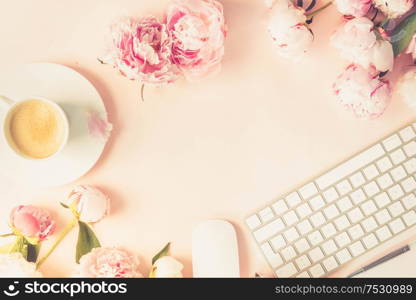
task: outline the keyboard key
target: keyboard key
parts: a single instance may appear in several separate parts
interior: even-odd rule
[[[405,154],[406,152],[407,157],[414,157],[416,154],[416,142],[414,141],[413,141],[409,143],[403,147]]]
[[[325,218],[321,212],[318,212],[316,213],[310,217],[310,220],[315,227],[318,227],[326,222]]]
[[[295,192],[291,194],[286,197],[286,200],[287,202],[290,207],[294,207],[295,206],[301,202],[301,198],[299,197],[298,193]]]
[[[322,232],[326,239],[332,236],[337,233],[335,226],[331,223],[324,225],[321,229]]]
[[[277,251],[282,248],[286,246],[286,242],[282,235],[277,235],[279,236],[273,237],[270,241],[272,246],[275,251]]]
[[[311,248],[309,244],[305,238],[303,238],[301,239],[295,243],[295,246],[299,253],[302,253],[310,249]]]
[[[310,204],[313,210],[317,210],[324,206],[325,204],[323,198],[319,195],[309,200],[309,204]]]
[[[288,206],[287,206],[285,201],[282,199],[277,201],[271,206],[277,215],[281,215],[287,211],[288,210]]]
[[[372,180],[373,179],[379,175],[379,171],[378,170],[374,165],[369,165],[371,166],[366,167],[363,171],[365,175],[368,180]]]
[[[369,198],[376,194],[379,193],[380,190],[376,183],[374,181],[365,185],[364,188],[365,191]]]
[[[263,222],[264,223],[273,219],[274,217],[274,215],[270,207],[266,207],[266,208],[262,210],[258,213],[260,217]]]
[[[323,258],[324,256],[323,252],[322,251],[319,247],[316,247],[308,253],[310,258],[311,258],[313,262],[317,262]]]
[[[386,223],[387,222],[391,220],[391,217],[387,210],[388,209],[383,209],[375,214],[375,217],[379,224],[381,225]]]
[[[300,270],[302,270],[310,266],[312,264],[306,255],[303,255],[301,256],[295,260],[296,264]]]
[[[403,213],[405,211],[401,203],[399,201],[392,204],[388,207],[388,209],[390,213],[393,217],[396,217]]]
[[[402,149],[399,149],[394,152],[390,154],[390,156],[394,164],[397,165],[405,160],[406,160],[406,156],[403,151]]]
[[[390,197],[386,194],[388,193],[384,192],[376,196],[375,197],[374,199],[377,204],[379,208],[381,208],[385,206],[391,202]]]
[[[310,278],[310,276],[308,272],[304,271],[304,272],[300,273],[295,277],[297,278]]]
[[[308,221],[310,220],[305,220],[297,224],[297,227],[299,231],[302,235],[307,233],[312,230],[312,226],[310,222]]]
[[[406,193],[408,193],[414,191],[416,188],[416,182],[414,178],[412,177],[410,177],[401,182],[401,184]]]
[[[329,241],[324,242],[321,247],[327,255],[329,255],[333,253],[338,250],[338,248],[333,240],[329,240]]]
[[[327,258],[322,262],[324,266],[327,271],[328,272],[329,272],[337,268],[338,267],[338,263],[334,257],[332,256]]]
[[[338,208],[333,204],[324,209],[324,213],[327,219],[331,219],[336,217],[340,214]]]
[[[377,165],[381,173],[383,173],[387,171],[388,170],[393,167],[393,166],[389,158],[387,156],[377,161],[376,165]]]
[[[347,233],[346,232],[342,232],[342,233],[336,236],[335,239],[340,248],[341,248],[350,243],[351,241]]]
[[[416,137],[416,135],[411,126],[409,126],[403,129],[399,132],[401,137],[405,143],[412,139]]]
[[[272,267],[275,268],[282,265],[283,263],[283,261],[281,257],[278,253],[274,253],[274,252],[268,243],[264,243],[261,247],[265,256]]]
[[[382,189],[386,189],[387,188],[393,184],[393,181],[390,175],[388,173],[378,178],[377,181],[380,186]]]
[[[367,198],[364,193],[362,189],[358,189],[350,194],[350,196],[354,204],[356,204],[356,205],[367,199]]]
[[[409,211],[403,215],[403,219],[405,223],[407,226],[411,226],[415,224],[416,222],[416,212],[414,211]]]
[[[388,227],[386,226],[384,226],[382,227],[376,231],[376,234],[380,241],[382,241],[386,240],[392,236],[392,235]]]
[[[320,232],[318,231],[314,231],[314,232],[308,235],[308,239],[312,246],[316,246],[317,245],[323,241],[323,238]]]
[[[377,211],[377,208],[373,200],[369,200],[365,202],[361,205],[361,210],[363,211],[366,216],[368,216],[372,214],[376,211]]]
[[[358,222],[364,218],[364,217],[360,209],[358,207],[348,212],[348,216],[351,222],[354,223]]]
[[[383,141],[383,144],[386,150],[386,151],[390,151],[398,147],[402,144],[401,140],[397,134],[395,134],[391,136]]]
[[[335,220],[334,222],[336,226],[340,231],[350,226],[350,223],[348,219],[345,215],[343,215]]]
[[[376,237],[372,232],[371,234],[370,234],[363,238],[363,241],[367,249],[370,249],[374,247],[379,243]]]
[[[294,211],[290,211],[286,213],[283,217],[284,220],[287,225],[289,226],[295,223],[299,220],[295,212]]]
[[[390,173],[392,176],[395,182],[398,182],[407,176],[406,172],[403,167],[403,166],[400,165],[391,171]]]
[[[388,191],[387,191],[389,195],[392,200],[396,200],[403,196],[404,194],[404,193],[401,187],[398,184],[388,189]]]
[[[310,207],[307,203],[304,203],[296,208],[296,210],[300,218],[303,218],[307,216],[312,213],[312,211]]]
[[[283,222],[280,218],[269,223],[263,227],[260,228],[253,233],[255,238],[259,242],[261,242],[273,236],[284,229],[286,227],[285,226]]]
[[[412,174],[416,172],[416,158],[413,158],[404,163],[405,168],[409,174]]]
[[[377,228],[377,224],[373,216],[370,217],[362,221],[361,224],[366,232],[370,232]]]
[[[299,191],[304,200],[308,199],[318,193],[318,191],[314,183],[309,183],[300,189]]]
[[[348,231],[352,239],[355,240],[359,238],[364,235],[364,232],[360,224],[357,224],[349,229]]]
[[[250,229],[254,229],[260,225],[261,225],[261,222],[257,215],[254,215],[250,216],[250,217],[246,219],[246,223]]]
[[[309,269],[309,270],[313,277],[317,278],[320,277],[325,274],[325,273],[321,265],[319,264],[318,264],[314,266]]]
[[[343,180],[343,181],[337,184],[336,186],[338,191],[339,191],[340,195],[344,195],[351,191],[352,190],[352,186],[351,185],[348,181],[349,180]]]
[[[361,241],[357,241],[349,246],[349,249],[352,255],[352,256],[356,257],[365,252],[365,249]]]
[[[347,262],[352,259],[352,258],[348,250],[346,249],[344,249],[335,254],[338,260],[341,264],[343,264]]]
[[[338,199],[339,196],[337,191],[336,191],[334,187],[332,187],[327,190],[323,192],[323,195],[327,203],[330,203]]]
[[[292,246],[288,246],[290,247],[285,248],[282,250],[280,252],[285,260],[288,261],[289,261],[295,257],[296,257],[296,252]]]
[[[278,277],[282,277],[282,278],[294,276],[293,275],[298,272],[297,271],[296,267],[292,264],[294,263],[289,263],[278,269],[275,272]]]
[[[405,228],[405,226],[403,222],[400,218],[398,218],[389,223],[390,230],[394,233],[392,234],[396,234],[404,230]]]
[[[384,155],[385,152],[379,143],[362,152],[346,162],[333,169],[317,179],[316,180],[317,184],[322,190],[326,188],[349,175],[356,172],[361,168],[365,166]]]
[[[346,197],[343,198],[337,201],[337,203],[336,203],[341,211],[342,212],[343,212],[347,211],[353,207],[353,205],[347,195]]]
[[[289,243],[299,238],[299,234],[295,228],[293,227],[284,232],[284,235],[286,239]]]
[[[356,188],[364,184],[365,183],[365,179],[362,173],[360,172],[358,172],[356,173],[350,177],[350,180],[355,189]]]
[[[416,205],[416,196],[412,194],[410,194],[401,199],[402,202],[407,210],[408,210],[415,207]]]

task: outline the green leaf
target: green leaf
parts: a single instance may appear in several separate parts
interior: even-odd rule
[[[22,236],[17,236],[15,241],[11,246],[9,252],[10,253],[20,252],[25,259],[27,259],[28,255],[28,243],[24,237]]]
[[[153,266],[155,262],[160,258],[164,256],[165,256],[169,255],[170,247],[170,242],[166,244],[164,248],[155,255],[152,259],[152,264]]]
[[[80,258],[84,255],[88,253],[93,249],[101,246],[99,241],[95,234],[92,230],[86,223],[79,221],[78,220],[79,227],[79,231],[77,244],[76,249],[76,262],[79,263]]]
[[[1,254],[5,254],[10,253],[10,251],[12,248],[14,244],[14,242],[12,242],[12,243],[4,245],[5,246],[0,247],[0,252]]]
[[[40,243],[35,245],[28,243],[27,246],[27,260],[30,262],[36,262],[40,251],[41,245]]]
[[[60,202],[60,205],[63,207],[69,209],[67,208],[71,208],[70,207],[62,202]]]
[[[413,13],[402,21],[401,23],[396,26],[391,35],[391,40],[393,47],[395,57],[396,56],[403,52],[407,48],[410,43],[412,38],[416,32],[416,13]]]

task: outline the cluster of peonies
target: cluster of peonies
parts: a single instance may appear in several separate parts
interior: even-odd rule
[[[56,226],[49,212],[44,209],[30,205],[26,206],[20,205],[12,210],[10,216],[10,226],[17,239],[17,243],[1,248],[0,255],[0,277],[43,277],[37,269],[40,265],[49,255],[51,250],[40,260],[28,261],[28,257],[24,256],[27,251],[17,248],[15,244],[39,244],[52,235]],[[139,270],[139,262],[137,257],[129,252],[120,248],[99,246],[92,249],[82,256],[75,269],[75,276],[92,278],[101,277],[113,278],[144,277]],[[81,185],[75,187],[70,193],[66,202],[62,204],[66,207],[70,208],[77,222],[96,223],[109,214],[110,208],[110,198],[95,186]],[[168,244],[164,253],[154,260],[152,268],[151,277],[182,277],[183,265],[168,254],[169,249]],[[67,233],[64,229],[51,248],[52,252]]]
[[[373,7],[377,8],[381,12],[390,19],[398,18],[402,16],[411,10],[414,4],[414,0],[334,0],[334,3],[339,12],[347,16],[358,17],[362,17],[366,15],[370,10]]]
[[[226,28],[222,5],[217,0],[173,0],[169,6],[163,22],[154,17],[134,18],[124,18],[120,20],[111,27],[111,43],[108,55],[102,61],[111,65],[117,69],[126,77],[132,80],[137,80],[144,84],[160,85],[173,82],[183,75],[189,80],[198,80],[204,76],[218,72],[221,67],[221,63],[224,53],[224,42],[226,34]]]
[[[346,68],[333,85],[334,91],[341,104],[351,111],[358,117],[364,119],[374,119],[382,115],[390,102],[391,94],[389,82],[378,77],[381,72],[387,72],[393,70],[394,56],[392,44],[388,41],[381,38],[371,20],[365,17],[356,17],[345,22],[331,37],[331,43],[333,47],[339,50],[341,56],[352,64]]]

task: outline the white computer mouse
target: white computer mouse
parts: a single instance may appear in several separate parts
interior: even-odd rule
[[[240,277],[238,246],[236,233],[234,228],[229,222],[222,220],[209,220],[201,223],[194,228],[192,235],[192,253],[193,275],[195,277]]]

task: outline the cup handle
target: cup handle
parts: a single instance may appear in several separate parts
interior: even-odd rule
[[[14,104],[15,102],[15,101],[5,96],[1,95],[0,96],[0,102],[1,102],[10,106]]]

